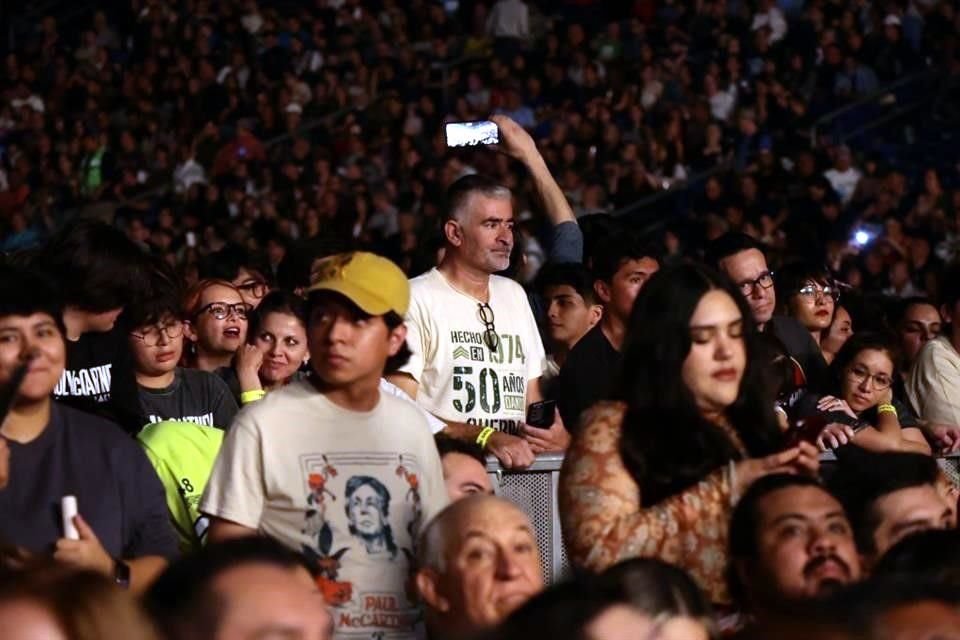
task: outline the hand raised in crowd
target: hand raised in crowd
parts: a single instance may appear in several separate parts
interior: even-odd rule
[[[524,423],[522,428],[524,437],[535,454],[551,452],[561,452],[566,451],[570,444],[571,438],[563,423],[558,412],[554,422],[548,429],[533,427]]]
[[[851,442],[855,436],[855,432],[853,428],[848,425],[837,423],[831,423],[824,428],[816,439],[816,443],[821,451],[825,451],[838,448]]]
[[[6,487],[9,479],[9,475],[10,453],[9,448],[5,439],[0,436],[0,490]]]
[[[535,461],[535,455],[529,443],[523,438],[498,431],[492,434],[487,444],[487,448],[500,462],[505,469],[521,469],[529,467]]]
[[[77,514],[74,518],[74,524],[79,534],[79,540],[73,540],[65,538],[58,540],[55,547],[54,558],[58,561],[80,568],[92,570],[110,577],[113,573],[114,561],[101,544],[96,534],[81,516]]]
[[[494,115],[489,119],[498,125],[500,132],[500,144],[494,148],[516,159],[525,162],[535,157],[539,157],[539,152],[533,139],[524,128],[512,119],[504,115]]]
[[[819,455],[817,449],[812,444],[802,441],[799,445],[778,453],[761,458],[748,459],[737,463],[735,467],[733,492],[735,496],[741,496],[749,487],[754,482],[767,475],[780,474],[790,474],[816,476],[819,471]]]
[[[242,391],[250,391],[262,388],[259,376],[259,370],[262,365],[264,357],[263,351],[255,345],[244,344],[236,353],[236,368],[238,377]]]
[[[855,419],[859,419],[857,415],[851,408],[845,400],[829,395],[821,398],[818,402],[817,407],[819,411],[830,412],[842,412]]]

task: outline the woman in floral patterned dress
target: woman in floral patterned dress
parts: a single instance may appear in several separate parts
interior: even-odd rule
[[[585,413],[563,466],[560,482],[560,514],[570,557],[577,566],[598,571],[629,557],[655,557],[687,570],[716,604],[729,603],[725,580],[728,519],[737,498],[754,480],[771,473],[818,473],[817,449],[806,443],[784,450],[771,393],[766,388],[757,358],[752,358],[757,336],[747,304],[735,287],[719,273],[702,266],[685,264],[658,272],[645,286],[634,305],[625,351],[618,401],[599,403]]]

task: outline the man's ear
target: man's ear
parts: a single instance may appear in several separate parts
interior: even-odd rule
[[[463,241],[463,233],[459,223],[454,220],[447,220],[444,224],[443,228],[445,237],[448,243],[453,246],[458,247],[462,245]]]
[[[940,308],[940,314],[941,318],[944,323],[952,323],[953,310],[948,305],[944,304]]]
[[[611,303],[611,296],[610,285],[605,281],[601,279],[594,280],[594,291],[601,303],[605,305]]]
[[[414,578],[417,592],[420,598],[429,608],[441,613],[446,613],[451,609],[450,602],[439,593],[439,575],[431,568],[423,568],[417,572]]]
[[[603,306],[599,304],[594,304],[589,306],[588,315],[588,323],[590,328],[593,328],[601,319],[603,315]]]
[[[400,325],[390,330],[388,338],[389,343],[388,348],[388,352],[391,357],[398,353],[405,342],[407,333],[407,328],[405,324],[400,324]]]

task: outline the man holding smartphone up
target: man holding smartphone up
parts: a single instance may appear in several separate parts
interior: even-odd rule
[[[477,442],[509,468],[530,466],[535,453],[566,450],[570,437],[558,418],[538,428],[526,423],[527,407],[542,400],[538,382],[546,366],[545,352],[526,294],[520,284],[496,274],[508,268],[512,251],[514,215],[510,190],[485,177],[471,174],[455,182],[448,191],[445,227],[445,254],[438,267],[411,281],[411,306],[406,318],[409,344],[413,354],[408,365],[391,380],[449,425],[445,431],[454,438]],[[501,149],[526,165],[539,196],[553,219],[558,208],[574,215],[531,138],[517,123],[503,116],[493,116],[499,128]],[[540,405],[538,413],[549,415]]]

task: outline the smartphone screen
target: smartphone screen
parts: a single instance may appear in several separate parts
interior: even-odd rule
[[[445,128],[447,147],[455,147],[496,144],[500,142],[498,126],[493,121],[477,121],[475,122],[466,122],[448,123]]]

